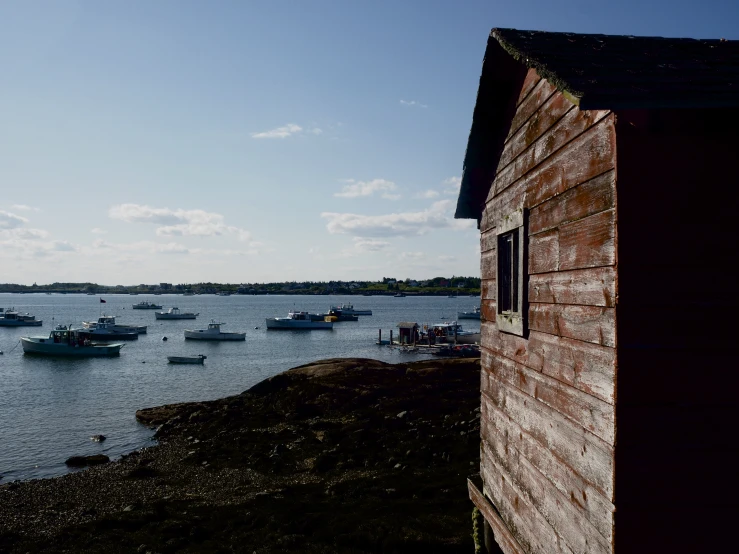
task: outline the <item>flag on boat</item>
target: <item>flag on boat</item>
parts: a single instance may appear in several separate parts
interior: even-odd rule
[[[106,300],[105,300],[101,298],[100,299],[100,303],[106,303]]]

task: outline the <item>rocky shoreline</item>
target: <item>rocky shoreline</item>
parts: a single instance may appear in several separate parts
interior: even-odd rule
[[[180,404],[141,410],[136,415],[140,422],[158,426],[156,446],[139,450],[117,461],[61,477],[0,485],[0,552],[305,552],[472,552],[471,503],[466,493],[466,477],[479,467],[479,360],[435,360],[393,365],[366,359],[333,359],[302,366],[263,381],[240,395],[209,402]]]

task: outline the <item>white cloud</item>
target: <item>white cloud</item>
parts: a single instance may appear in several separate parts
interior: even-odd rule
[[[361,252],[373,252],[380,251],[387,248],[387,247],[392,246],[390,242],[380,240],[376,239],[369,239],[361,237],[354,237],[354,247]]]
[[[332,234],[350,234],[356,236],[380,237],[391,236],[406,236],[423,235],[434,229],[445,228],[459,230],[474,228],[474,222],[470,220],[454,220],[451,213],[452,200],[443,200],[434,203],[430,208],[417,212],[396,213],[384,215],[370,216],[357,214],[324,212],[320,216],[328,220],[327,229]]]
[[[90,230],[91,233],[96,234],[107,234],[108,232],[109,231],[99,228],[94,228]]]
[[[15,204],[11,206],[12,209],[20,211],[28,211],[41,212],[40,208],[30,206],[23,204]]]
[[[162,208],[154,208],[146,205],[130,204],[122,204],[110,208],[109,217],[131,223],[151,223],[161,225],[156,230],[157,236],[194,236],[207,237],[229,235],[237,236],[240,241],[249,241],[251,234],[247,231],[238,227],[225,224],[223,215],[202,210],[190,210]]]
[[[400,198],[400,194],[392,194],[387,191],[392,191],[396,190],[396,186],[394,182],[383,179],[376,179],[369,181],[357,181],[353,179],[344,180],[347,184],[343,187],[342,191],[334,194],[335,197],[351,198],[371,196],[377,192],[382,192],[381,197],[387,199],[396,200]]]
[[[428,105],[424,104],[421,103],[415,100],[408,101],[401,99],[400,104],[405,106],[412,107],[424,108],[428,108]]]
[[[76,251],[77,247],[67,241],[61,240],[53,240],[50,245],[52,250],[63,252]]]
[[[425,254],[422,252],[402,252],[398,257],[402,260],[419,260],[425,258]]]
[[[0,210],[0,229],[11,229],[21,227],[30,221],[26,218],[13,213],[2,210]]]
[[[0,239],[13,241],[24,240],[38,240],[47,238],[49,234],[47,231],[39,229],[29,228],[13,228],[11,229],[0,229]]]
[[[455,261],[457,260],[456,256],[446,255],[439,255],[438,258],[441,261]]]
[[[282,139],[305,132],[310,134],[319,135],[323,133],[322,129],[317,127],[309,129],[305,129],[297,124],[289,123],[283,126],[267,131],[251,134],[252,138],[263,139],[261,138],[273,139],[277,138]]]
[[[429,199],[434,198],[439,196],[439,192],[432,189],[430,189],[416,194],[415,197],[418,198]]]
[[[444,191],[445,194],[458,195],[461,185],[461,177],[454,176],[448,178],[443,181],[443,184],[447,187]]]
[[[181,244],[172,242],[168,243],[158,243],[151,241],[139,241],[131,243],[113,243],[105,241],[101,239],[97,239],[92,243],[93,249],[112,250],[124,252],[158,254],[186,254],[190,252],[188,248]]]

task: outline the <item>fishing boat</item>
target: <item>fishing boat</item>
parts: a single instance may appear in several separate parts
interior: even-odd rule
[[[155,303],[146,301],[142,301],[132,306],[133,309],[162,309],[162,305],[158,305]]]
[[[435,343],[445,342],[450,343],[455,342],[461,344],[472,344],[479,343],[481,335],[479,331],[468,331],[463,329],[455,320],[451,322],[437,323],[432,325],[428,331],[434,335]]]
[[[191,319],[196,319],[198,313],[186,312],[182,312],[176,307],[171,307],[165,312],[155,312],[155,318],[158,320],[168,320]]]
[[[339,306],[331,306],[329,311],[337,311],[343,314],[359,316],[361,315],[372,316],[372,310],[365,310],[355,309],[352,304],[346,303]]]
[[[406,297],[406,294],[402,292],[399,292],[394,295],[393,296],[397,298],[404,297]]]
[[[199,355],[195,356],[167,356],[169,363],[178,364],[198,364],[202,365],[207,356],[203,355]]]
[[[220,326],[224,324],[211,319],[207,329],[187,330],[184,331],[184,339],[220,341],[226,341],[245,340],[246,333],[232,332],[225,332],[221,331]]]
[[[472,311],[462,311],[457,313],[457,319],[472,319],[479,320],[480,318],[481,309],[479,306],[475,306]]]
[[[333,329],[333,322],[329,321],[313,321],[310,313],[303,311],[290,311],[287,317],[266,318],[266,323],[267,329],[293,330],[298,329],[304,329],[308,330],[313,329]]]
[[[95,322],[90,326],[78,330],[79,335],[83,338],[88,338],[92,340],[137,340],[139,336],[138,331],[119,327],[113,324],[106,322]]]
[[[42,320],[36,320],[35,316],[33,316],[27,313],[20,313],[13,308],[4,311],[1,307],[0,310],[0,326],[14,327],[23,326],[42,326]]]
[[[116,323],[116,316],[102,315],[95,322],[83,321],[82,324],[85,329],[92,329],[101,324],[105,324],[116,329],[117,330],[125,332],[135,332],[139,334],[147,334],[147,325],[136,325],[120,324]]]
[[[123,343],[97,343],[80,335],[80,329],[73,329],[69,326],[60,325],[51,331],[48,337],[43,336],[29,337],[20,337],[24,353],[53,356],[74,357],[107,357],[119,355]]]

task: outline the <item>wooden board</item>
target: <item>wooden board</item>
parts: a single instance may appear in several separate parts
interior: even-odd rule
[[[501,475],[507,475],[513,482],[515,487],[528,502],[556,531],[571,550],[577,554],[610,554],[612,550],[611,544],[588,519],[579,506],[564,495],[524,457],[514,448],[510,447],[503,449],[483,439],[481,450],[481,461],[483,474],[489,474],[490,465],[494,466]]]
[[[500,381],[545,404],[577,425],[592,433],[611,445],[615,444],[615,421],[614,406],[606,402],[555,379],[507,358],[494,354],[483,348],[481,353],[482,363],[486,370]]]
[[[527,433],[555,455],[595,488],[606,498],[611,499],[613,495],[613,486],[614,450],[612,446],[575,424],[552,408],[506,384],[499,381],[483,366],[481,373],[481,384],[483,404],[490,403],[499,410],[503,411]]]
[[[528,299],[532,302],[563,304],[571,304],[610,307],[615,307],[616,289],[616,268],[611,266],[565,271],[533,274],[529,276],[528,293]],[[539,253],[540,259],[544,256]]]
[[[615,309],[602,307],[538,303],[529,303],[529,329],[557,336],[566,337],[605,346],[615,347]]]
[[[468,479],[468,490],[470,498],[480,511],[492,529],[494,533],[495,540],[504,554],[526,554],[513,535],[501,518],[493,504],[485,497],[483,493],[471,479]]]
[[[481,421],[482,439],[497,450],[512,458],[508,464],[519,464],[518,456],[523,458],[561,492],[564,497],[592,523],[602,536],[611,541],[613,537],[613,529],[615,506],[574,470],[528,434],[504,412],[496,408],[490,403],[483,402]]]
[[[534,87],[531,92],[521,103],[517,108],[516,112],[512,120],[509,132],[506,141],[508,141],[518,130],[538,109],[556,90],[547,80],[541,79]]]

